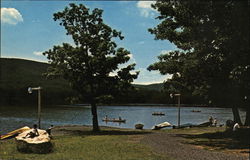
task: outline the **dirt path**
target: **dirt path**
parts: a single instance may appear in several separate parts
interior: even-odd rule
[[[158,153],[166,154],[167,155],[177,160],[249,160],[249,157],[234,154],[219,152],[206,150],[190,144],[184,143],[184,138],[176,136],[176,134],[172,133],[160,132],[156,132],[152,134],[145,135],[145,138],[141,140],[141,143],[149,145]]]

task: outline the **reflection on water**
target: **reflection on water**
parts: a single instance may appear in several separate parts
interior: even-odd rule
[[[157,124],[167,121],[175,125],[177,124],[177,108],[175,107],[153,106],[155,107],[143,106],[99,106],[98,111],[99,125],[105,126],[109,126],[125,128],[134,128],[134,124],[140,123],[144,124],[144,128],[148,129]],[[89,106],[52,106],[48,107],[42,107],[42,115],[41,124],[42,128],[46,128],[52,124],[55,125],[92,125],[92,119],[91,110]],[[37,107],[0,107],[0,134],[25,126],[31,126],[35,123],[37,123]],[[208,116],[212,116],[218,120],[218,124],[225,124],[225,121],[229,119],[233,119],[232,112],[230,108],[215,108],[185,107],[181,107],[181,124],[189,123],[198,124],[208,120]],[[103,122],[102,119],[106,115],[110,118],[116,118],[121,117],[122,119],[126,119],[126,123]],[[165,116],[153,116],[152,113],[154,112],[161,112],[165,113]],[[243,122],[245,117],[245,112],[241,111],[240,112]],[[192,112],[194,110],[198,110],[202,112]]]

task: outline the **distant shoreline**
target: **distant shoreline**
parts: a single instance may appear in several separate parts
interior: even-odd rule
[[[129,103],[127,104],[97,104],[97,106],[113,106],[118,107],[129,106],[146,107],[178,107],[178,104],[159,104],[137,103]],[[229,108],[231,107],[219,106],[210,106],[203,104],[181,104],[180,108],[181,107],[194,107],[211,108]],[[54,106],[58,107],[69,106],[77,107],[78,106],[90,106],[90,104],[86,103],[82,104],[51,104],[43,105],[41,106],[47,107]],[[0,107],[15,107],[19,106],[24,107],[30,107],[37,106],[37,104],[32,104],[34,105],[29,104],[27,105],[23,104],[19,105],[21,104],[8,105],[0,104]]]
[[[108,106],[106,107],[111,106],[111,107],[113,106],[117,107],[130,106],[147,107],[178,107],[178,104],[149,104],[145,103],[147,104],[139,103],[129,103],[127,104],[99,104],[96,106]],[[181,107],[194,107],[211,108],[229,108],[231,107],[217,106],[210,106],[203,104],[181,104],[180,108]],[[67,105],[53,105],[55,106],[90,106],[90,104],[69,104]],[[48,105],[51,106],[52,106],[52,105]]]
[[[178,105],[176,104],[152,104],[134,103],[130,103],[128,104],[97,104],[97,106],[117,107],[131,106],[142,107],[178,107]],[[191,107],[208,108],[230,108],[232,107],[218,106],[210,106],[203,104],[181,104],[180,108],[181,106],[182,108]],[[53,106],[54,107],[86,107],[90,107],[90,104],[86,104],[88,103],[84,104],[64,104],[46,105],[42,105],[42,107],[46,107],[45,108]],[[16,106],[24,107],[28,107],[26,108],[37,106],[37,104],[29,105],[31,104],[26,105],[24,104],[6,105],[0,104],[1,109],[2,108],[9,107],[18,107]],[[246,108],[240,107],[238,108],[240,109],[244,109]]]

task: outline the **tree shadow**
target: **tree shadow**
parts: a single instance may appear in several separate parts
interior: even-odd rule
[[[185,138],[190,139],[190,141],[184,142],[190,144],[199,145],[217,148],[218,149],[245,149],[249,151],[243,151],[249,153],[250,139],[249,134],[250,136],[250,129],[248,128],[244,128],[246,129],[241,129],[237,131],[233,132],[234,131],[228,131],[211,133],[195,134],[197,135],[189,134],[177,134],[176,136],[182,137]]]
[[[89,136],[106,135],[141,135],[148,134],[152,133],[152,132],[144,130],[120,130],[116,129],[112,130],[113,129],[107,130],[102,130],[98,132],[94,132],[91,130],[82,130],[78,129],[74,130],[68,129],[60,129],[56,131],[58,136],[58,134],[64,135],[68,135],[85,136]]]

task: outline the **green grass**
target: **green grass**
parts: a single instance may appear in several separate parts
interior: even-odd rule
[[[68,134],[65,136],[55,136],[52,141],[54,146],[54,152],[47,154],[29,154],[21,153],[16,150],[16,145],[14,140],[0,141],[0,159],[7,160],[37,160],[76,160],[80,159],[87,160],[168,160],[169,158],[163,156],[158,154],[154,153],[150,147],[142,144],[138,141],[144,136],[141,134],[136,134],[132,131],[123,132],[107,132],[107,131],[100,135],[89,134],[90,132],[86,132],[87,134],[79,134],[79,132],[73,136]],[[109,133],[114,133],[113,135]]]

